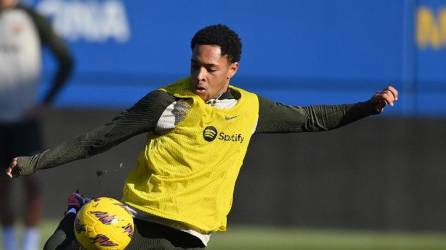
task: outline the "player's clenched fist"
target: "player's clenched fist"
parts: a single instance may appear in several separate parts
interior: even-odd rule
[[[6,175],[8,175],[11,179],[13,176],[13,172],[16,168],[17,164],[17,158],[14,158],[11,162],[9,166],[7,167],[5,173],[6,171]]]
[[[35,156],[28,157],[26,156],[19,156],[21,157],[17,157],[13,158],[11,162],[5,171],[6,175],[10,177],[11,178],[20,176],[24,176],[33,174],[36,171],[33,167],[40,158]]]
[[[382,112],[385,106],[387,105],[394,106],[394,104],[398,99],[398,93],[397,89],[392,86],[387,87],[381,91],[377,92],[370,100],[370,101],[373,106],[378,112]]]

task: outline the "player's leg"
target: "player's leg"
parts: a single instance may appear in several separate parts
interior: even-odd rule
[[[40,242],[40,233],[38,229],[38,226],[41,221],[42,209],[42,203],[41,188],[38,181],[37,177],[33,176],[28,176],[23,179],[25,188],[26,198],[26,207],[24,221],[25,227],[23,243],[23,250],[37,250]]]
[[[79,250],[79,245],[75,239],[74,230],[74,221],[77,214],[71,213],[67,213],[59,224],[57,228],[47,241],[44,246],[44,250]]]
[[[12,185],[12,179],[3,174],[2,174],[0,178],[0,215],[1,223],[3,227],[9,227],[14,225],[14,217],[15,219],[14,213],[12,209],[11,199]],[[1,164],[4,164],[4,160],[3,163]]]
[[[0,245],[0,249],[9,250],[17,250],[17,242],[16,233],[14,225],[15,220],[14,213],[12,210],[11,198],[11,194],[12,180],[5,175],[3,173],[0,178],[0,218],[2,227],[3,249]]]
[[[45,244],[44,250],[77,250],[81,248],[75,237],[74,230],[74,221],[76,217],[77,212],[89,199],[84,197],[77,192],[70,194],[67,200],[67,210],[64,217],[59,224],[55,231],[50,237]]]
[[[2,172],[0,175],[0,219],[2,227],[3,244],[3,248],[0,249],[13,250],[17,249],[16,233],[14,229],[15,215],[13,209],[11,196],[13,180],[8,177]],[[12,155],[10,143],[11,143],[10,126],[6,125],[0,125],[0,162],[2,171],[7,167],[9,163],[13,156]]]
[[[37,250],[40,239],[40,234],[38,230],[38,226],[41,220],[43,201],[42,203],[41,185],[36,175],[23,178],[25,196],[26,210],[25,208],[24,220],[25,232],[24,230],[23,249],[26,250]],[[13,147],[14,151],[14,156],[21,155],[31,155],[41,150],[42,146],[41,130],[40,123],[36,120],[29,120],[15,125],[12,135],[14,136]]]
[[[34,176],[27,176],[23,178],[25,187],[26,197],[26,205],[25,218],[24,222],[26,227],[35,227],[41,222],[42,206],[42,201],[41,186],[39,180]]]

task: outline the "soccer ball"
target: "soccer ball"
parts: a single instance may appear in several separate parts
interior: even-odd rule
[[[74,223],[74,229],[76,238],[83,248],[90,250],[119,250],[124,249],[130,242],[134,232],[134,227],[132,215],[125,205],[119,201],[108,197],[101,197],[93,199],[82,207],[77,214]]]

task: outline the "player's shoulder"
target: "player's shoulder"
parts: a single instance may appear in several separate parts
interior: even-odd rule
[[[175,101],[176,97],[172,94],[163,90],[159,89],[155,89],[147,93],[140,101],[148,101],[152,103],[160,103],[171,102]]]
[[[256,101],[259,97],[256,93],[242,87],[240,87],[236,85],[231,84],[230,86],[229,84],[229,89],[235,98],[236,99],[240,99],[242,95],[243,96],[248,96],[252,99],[256,99]]]
[[[171,94],[167,92],[157,89],[149,92],[144,96],[136,103],[133,106],[130,110],[153,110],[154,108],[159,109],[164,109],[172,103],[176,101],[176,98]]]

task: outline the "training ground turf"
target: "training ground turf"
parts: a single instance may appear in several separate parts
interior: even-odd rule
[[[311,230],[259,227],[234,226],[233,224],[226,233],[217,233],[212,236],[208,249],[213,250],[287,250],[295,249],[310,250],[442,250],[446,249],[446,232],[428,233],[388,233],[382,232],[360,231],[322,230]],[[42,239],[47,239],[57,225],[57,220],[45,220],[41,226]]]

